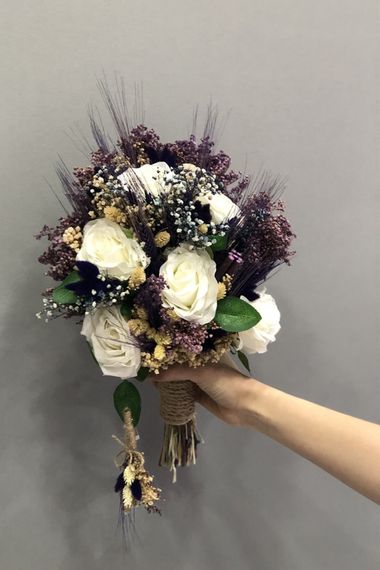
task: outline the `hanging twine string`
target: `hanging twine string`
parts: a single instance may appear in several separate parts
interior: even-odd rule
[[[132,416],[130,410],[127,408],[125,408],[124,413],[124,429],[125,445],[126,449],[131,451],[136,450],[136,433],[135,429],[133,425]]]
[[[178,426],[186,424],[194,418],[195,410],[195,400],[197,392],[197,386],[191,380],[186,381],[157,382],[160,394],[160,415],[166,423],[174,426]]]
[[[120,502],[122,511],[124,515],[128,515],[135,506],[142,505],[150,512],[161,512],[155,504],[159,500],[161,490],[157,488],[153,485],[153,478],[148,472],[145,467],[144,454],[137,449],[136,437],[136,433],[130,410],[126,408],[123,413],[124,423],[124,442],[114,435],[113,437],[123,448],[117,455],[115,459],[116,466],[121,469],[121,473],[118,478],[114,490],[120,494]]]
[[[128,458],[130,462],[131,458],[135,458],[137,463],[143,465],[144,463],[143,454],[137,450],[136,435],[136,431],[133,425],[132,416],[130,411],[127,407],[124,411],[124,441],[120,440],[120,438],[115,435],[111,437],[121,445],[123,449],[118,453],[115,459],[115,465],[119,468],[125,463]]]

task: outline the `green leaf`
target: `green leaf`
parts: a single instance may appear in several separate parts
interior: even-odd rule
[[[63,287],[70,284],[81,281],[82,279],[79,274],[78,271],[72,271],[62,282],[60,285],[60,286],[64,286]]]
[[[127,238],[132,239],[134,236],[133,230],[130,228],[122,228],[123,231]]]
[[[226,250],[227,246],[228,238],[228,234],[223,234],[225,235],[215,235],[213,238],[213,243],[211,246],[212,251],[217,252]]]
[[[71,304],[75,303],[77,299],[77,295],[72,291],[68,290],[65,286],[82,280],[77,271],[73,271],[66,277],[60,285],[53,290],[52,297],[54,301],[58,304]]]
[[[125,380],[119,384],[115,391],[113,396],[115,408],[123,422],[124,420],[124,411],[127,407],[131,412],[133,424],[135,426],[137,425],[140,417],[141,407],[141,398],[139,392],[133,383]]]
[[[144,381],[149,374],[150,371],[149,368],[144,367],[140,367],[140,368],[137,374],[137,380],[142,381]]]
[[[224,330],[228,332],[240,332],[252,328],[261,320],[261,316],[257,310],[248,303],[237,297],[229,296],[218,301],[216,313],[214,319],[217,325]]]
[[[54,301],[58,304],[73,304],[77,301],[77,296],[74,292],[67,289],[63,286],[59,286],[53,290],[52,297]]]
[[[250,374],[250,368],[249,361],[247,357],[243,352],[239,350],[237,353],[239,359],[242,364],[247,370]]]
[[[128,301],[124,301],[121,306],[121,308],[120,310],[123,317],[127,320],[131,319],[132,313],[132,305]]]

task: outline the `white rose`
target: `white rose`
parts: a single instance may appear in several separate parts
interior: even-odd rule
[[[216,265],[206,251],[191,249],[186,245],[182,245],[173,250],[168,256],[167,261],[160,267],[160,274],[165,280],[167,286],[163,291],[163,307],[172,308],[178,316],[188,321],[205,324],[211,321],[214,317],[216,312],[218,283],[215,277]]]
[[[129,190],[133,187],[134,179],[136,183],[136,177],[146,190],[155,197],[159,197],[161,193],[165,191],[165,176],[169,174],[171,170],[167,163],[163,162],[159,162],[152,164],[146,164],[138,168],[130,168],[128,169],[118,177],[124,189]]]
[[[280,322],[280,312],[273,297],[265,292],[266,288],[262,288],[255,291],[261,296],[250,303],[244,296],[239,297],[247,302],[259,312],[262,318],[257,325],[250,329],[239,333],[239,337],[243,348],[249,353],[265,353],[267,350],[267,346],[270,342],[274,342],[281,327]]]
[[[207,203],[210,207],[211,220],[216,224],[220,224],[229,220],[236,216],[240,213],[240,209],[237,205],[233,203],[231,199],[227,196],[225,194],[219,193],[214,194],[210,192],[205,192],[197,198],[202,204],[207,205]]]
[[[104,218],[100,218],[89,222],[84,226],[82,247],[78,253],[76,259],[80,261],[88,261],[97,266],[101,274],[122,280],[128,279],[136,268],[141,266],[145,269],[149,263],[149,259],[140,245],[136,240],[127,237],[120,226],[116,223]]]
[[[111,307],[109,308],[100,308],[93,313],[85,316],[82,329],[81,334],[85,336],[90,345],[104,375],[125,378],[130,378],[136,376],[141,364],[141,355],[140,350],[136,345],[136,341],[130,332],[126,321],[122,315],[118,307]]]

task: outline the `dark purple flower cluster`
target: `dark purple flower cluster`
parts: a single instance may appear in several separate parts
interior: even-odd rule
[[[157,328],[162,324],[161,313],[162,301],[161,294],[165,286],[165,282],[163,278],[152,274],[140,288],[139,291],[134,300],[134,304],[143,308],[147,311],[148,316],[148,320],[151,326]]]
[[[174,320],[164,308],[161,313],[163,324],[159,331],[169,334],[172,340],[171,347],[175,348],[177,347],[194,354],[200,354],[204,347],[206,340],[210,335],[206,327],[193,322],[186,321],[182,319]]]
[[[161,146],[159,135],[152,129],[148,129],[145,125],[141,124],[131,129],[130,136],[130,140],[133,145],[138,145],[142,144],[146,147],[151,147],[156,150],[159,150]]]
[[[78,168],[74,168],[74,175],[82,186],[84,187],[84,186],[91,181],[94,174],[94,168],[92,167],[82,167],[84,168],[76,167]]]
[[[243,294],[252,299],[253,291],[269,274],[274,268],[283,263],[289,263],[294,252],[290,249],[291,243],[295,235],[287,218],[283,215],[284,209],[284,203],[280,200],[275,200],[270,192],[262,191],[249,197],[242,206],[242,214],[233,231],[232,245],[243,255],[243,260],[233,278],[231,293],[235,295]]]
[[[220,151],[214,154],[213,151],[215,144],[208,135],[204,136],[197,144],[195,135],[191,135],[189,139],[183,140],[179,140],[174,143],[166,145],[176,155],[179,164],[190,163],[205,169],[210,173],[215,175],[223,186],[227,188],[237,182],[236,186],[229,189],[226,195],[232,194],[237,201],[240,197],[243,191],[248,185],[249,181],[247,177],[242,177],[240,173],[229,170],[231,161],[230,157],[224,152]]]
[[[99,149],[91,153],[91,163],[95,166],[93,167],[98,167],[102,166],[106,164],[110,164],[112,159],[115,155],[115,153],[111,153],[103,151],[102,149]]]
[[[51,265],[46,274],[58,281],[62,281],[73,269],[75,265],[76,254],[75,251],[62,241],[62,236],[66,229],[70,227],[83,226],[83,218],[79,215],[73,215],[66,218],[60,218],[59,223],[56,227],[52,228],[46,225],[42,229],[35,237],[38,239],[45,237],[51,242],[47,250],[37,259],[41,264]]]

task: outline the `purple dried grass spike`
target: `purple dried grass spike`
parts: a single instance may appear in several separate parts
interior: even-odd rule
[[[140,204],[137,212],[130,215],[130,220],[134,230],[140,242],[144,242],[144,249],[147,254],[151,259],[151,263],[153,263],[157,260],[158,252],[155,242],[153,233],[147,222],[143,209]]]
[[[97,108],[90,107],[88,112],[90,123],[91,131],[95,142],[99,150],[100,150],[105,154],[110,154],[114,149],[112,144],[110,144],[109,138],[106,132],[99,112]]]
[[[116,76],[114,90],[111,90],[106,77],[98,81],[98,87],[106,107],[113,122],[120,141],[120,143],[127,156],[135,163],[135,152],[132,144],[130,140],[130,134],[131,130],[128,105],[124,80]]]
[[[84,191],[80,183],[75,178],[61,158],[57,165],[56,169],[58,177],[64,189],[64,193],[74,210],[75,214],[80,215],[84,218],[88,217],[88,212],[91,208],[91,203],[89,197]]]

